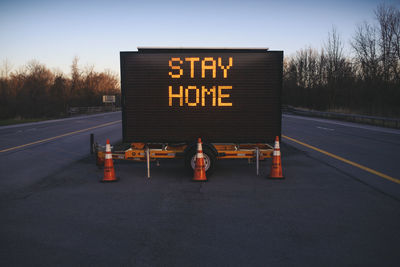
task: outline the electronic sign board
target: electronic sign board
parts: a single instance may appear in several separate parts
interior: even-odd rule
[[[222,143],[230,142],[237,143],[250,143],[263,142],[272,143],[275,137],[281,135],[281,97],[283,52],[264,49],[140,49],[136,52],[121,52],[121,71],[123,126],[123,136],[124,142],[155,142],[170,143],[193,142],[200,136],[205,142]]]

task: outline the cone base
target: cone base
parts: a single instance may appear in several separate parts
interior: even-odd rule
[[[119,181],[119,178],[115,178],[117,179],[110,180],[106,180],[102,179],[100,182],[102,183],[106,183],[115,182]]]
[[[271,179],[285,179],[285,176],[277,177],[273,177],[269,176],[266,178]]]
[[[207,179],[201,180],[203,179],[192,179],[192,181],[197,182],[207,182],[208,180]]]

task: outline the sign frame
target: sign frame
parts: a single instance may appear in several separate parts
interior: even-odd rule
[[[201,137],[205,142],[216,143],[273,143],[276,136],[281,136],[281,101],[283,58],[283,51],[270,51],[264,48],[139,48],[136,52],[120,52],[122,101],[123,141],[129,143],[135,142],[154,143],[190,143]],[[200,66],[213,65],[209,62],[201,63],[204,58],[214,58],[215,66],[229,66],[229,56],[233,57],[233,64],[227,72],[227,76],[224,80],[222,67],[217,70],[214,80],[210,78],[213,70],[205,69],[203,78],[194,76],[203,74]],[[234,86],[231,90],[221,90],[222,98],[215,97],[215,103],[223,104],[212,106],[213,100],[205,92],[206,98],[203,106],[202,99],[202,86],[209,90],[215,85],[216,93],[219,86]],[[190,57],[200,58],[192,76],[189,75]],[[181,66],[183,70],[182,77],[173,79],[171,75],[178,75],[181,71],[170,66]],[[171,103],[171,90],[168,95],[169,86],[173,87],[172,95],[182,96],[183,100],[174,96]],[[183,89],[180,95],[179,81]],[[188,90],[188,101],[184,97]],[[172,58],[180,58],[176,60],[170,63]],[[229,74],[237,75],[230,79]],[[231,102],[232,106],[223,106]],[[194,85],[198,90],[189,87]],[[198,93],[199,99],[195,98]]]

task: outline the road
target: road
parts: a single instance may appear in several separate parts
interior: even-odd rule
[[[290,144],[308,153],[309,156],[319,160],[323,163],[338,169],[354,179],[366,184],[400,199],[399,187],[386,181],[394,179],[395,184],[400,182],[400,168],[399,164],[400,138],[400,130],[336,121],[290,115],[284,115],[282,133],[287,136],[286,141]],[[378,175],[353,166],[333,158],[306,148],[306,147],[290,140],[291,138],[329,152],[335,156],[341,157],[348,160],[378,172]]]
[[[152,164],[152,179],[146,179],[144,163],[116,162],[115,166],[120,182],[109,184],[98,183],[103,173],[95,165],[89,154],[89,133],[95,133],[95,139],[103,143],[108,137],[113,144],[121,140],[120,112],[42,123],[0,128],[0,266],[277,266],[397,266],[400,261],[398,246],[400,239],[400,195],[398,154],[400,143],[400,131],[369,126],[288,115],[284,115],[282,148],[284,180],[266,180],[270,164],[269,160],[261,163],[261,176],[255,176],[255,163],[233,160],[221,161],[207,183],[192,183],[190,175],[184,172],[181,161],[162,161],[159,167]]]
[[[121,124],[117,122],[121,120],[121,112],[104,114],[35,123],[0,127],[0,155],[1,159],[0,168],[1,177],[0,184],[0,194],[7,194],[19,189],[24,189],[28,186],[38,183],[48,176],[57,171],[61,170],[78,160],[86,157],[90,150],[89,133],[94,133],[97,139],[104,144],[107,137],[113,142],[122,141]],[[107,123],[113,123],[108,126]],[[103,123],[107,125],[102,127]]]

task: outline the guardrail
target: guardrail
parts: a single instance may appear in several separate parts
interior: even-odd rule
[[[96,106],[94,107],[70,107],[68,110],[68,115],[71,116],[82,114],[91,114],[96,113],[107,112],[120,111],[121,109],[120,107],[104,106]]]
[[[400,129],[400,119],[394,118],[390,118],[374,116],[359,115],[355,114],[350,114],[331,112],[326,112],[310,110],[301,109],[290,106],[283,106],[282,111],[283,113],[299,115],[306,116],[326,118],[346,121],[360,123],[368,124],[378,126],[393,128]]]

